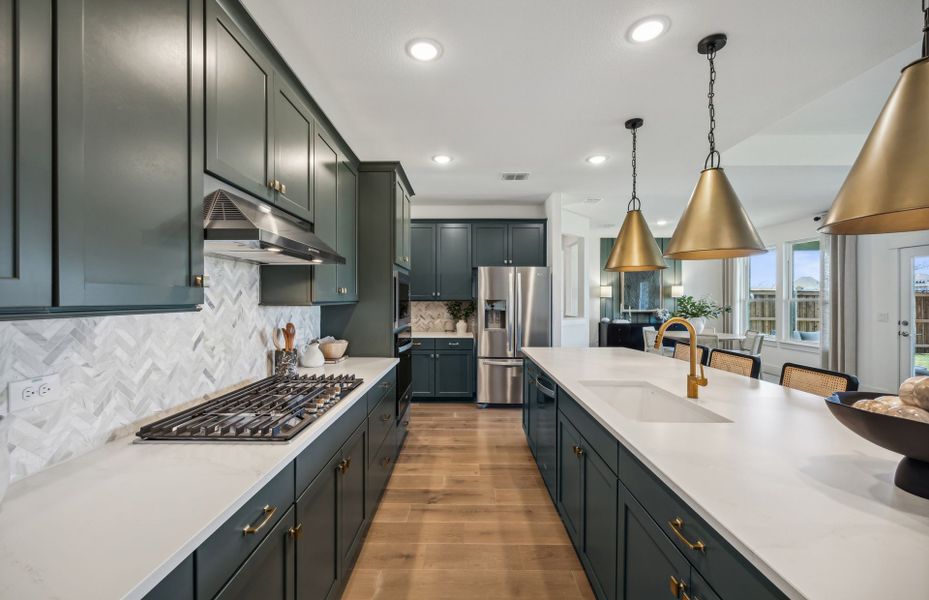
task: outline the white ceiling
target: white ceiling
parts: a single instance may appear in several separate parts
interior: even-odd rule
[[[685,205],[706,153],[706,60],[694,50],[702,36],[719,31],[729,34],[729,45],[719,54],[717,94],[718,140],[726,167],[729,148],[737,158],[726,170],[757,225],[775,223],[827,208],[848,169],[846,162],[869,129],[905,60],[916,58],[920,31],[920,0],[780,0],[773,2],[738,0],[585,0],[466,0],[242,0],[251,13],[362,160],[400,160],[411,178],[419,204],[540,202],[556,191],[572,201],[603,197],[600,203],[574,206],[599,224],[620,222],[629,192],[629,135],[622,122],[636,115],[647,121],[640,133],[640,194],[648,220],[674,219]],[[650,44],[634,45],[624,39],[629,25],[653,13],[671,18],[670,32]],[[405,56],[404,44],[420,36],[441,41],[445,54],[434,63],[418,63]],[[821,149],[798,161],[791,153],[790,135],[830,136]],[[501,171],[530,171],[529,182],[501,182]],[[587,164],[584,158],[600,152],[612,158],[599,168]],[[440,152],[455,157],[451,165],[438,166],[429,159]]]

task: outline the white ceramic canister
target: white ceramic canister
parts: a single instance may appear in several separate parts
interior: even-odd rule
[[[324,366],[325,362],[325,358],[320,349],[318,341],[313,341],[307,345],[301,356],[300,363],[303,367],[315,368]]]

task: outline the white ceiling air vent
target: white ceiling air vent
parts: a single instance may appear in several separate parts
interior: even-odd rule
[[[504,181],[523,181],[529,178],[529,172],[503,172],[501,175],[501,179]]]

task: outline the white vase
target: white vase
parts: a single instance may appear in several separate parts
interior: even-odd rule
[[[465,320],[459,320],[456,324],[456,332],[460,335],[466,334],[468,325]]]
[[[0,499],[1,501],[8,487],[10,479],[10,462],[8,450],[8,436],[7,432],[8,424],[8,420],[0,415]]]
[[[313,342],[307,345],[300,359],[301,366],[311,368],[316,368],[324,366],[326,359],[319,348],[319,342]]]
[[[695,317],[687,319],[693,326],[697,334],[701,334],[706,326],[706,317]]]

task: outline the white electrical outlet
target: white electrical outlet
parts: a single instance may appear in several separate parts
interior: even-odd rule
[[[8,390],[9,412],[12,413],[45,404],[53,401],[59,398],[60,378],[58,374],[50,374],[45,376],[9,383]]]

